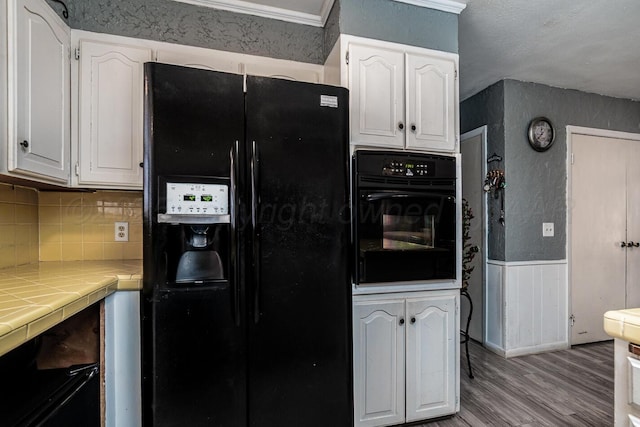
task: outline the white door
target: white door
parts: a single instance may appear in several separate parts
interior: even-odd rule
[[[447,151],[454,151],[456,143],[456,120],[455,113],[456,109],[455,86],[455,62],[451,60],[413,54],[407,54],[407,104],[406,109],[407,115],[406,146],[410,149],[429,149]]]
[[[143,124],[143,81],[144,71],[143,64],[151,60],[152,53],[149,48],[111,44],[84,40],[80,41],[79,90],[79,184],[84,185],[110,185],[124,188],[128,187],[141,188],[142,180]]]
[[[574,134],[572,140],[573,164],[571,168],[570,223],[571,239],[571,308],[573,323],[571,330],[571,345],[611,339],[603,330],[603,315],[606,311],[625,308],[626,261],[627,248],[621,246],[626,240],[627,201],[626,166],[627,158],[630,154],[627,149],[628,141],[611,138]]]
[[[10,68],[10,81],[16,79],[15,122],[17,126],[10,145],[15,147],[15,161],[9,168],[48,177],[65,184],[69,181],[70,151],[70,31],[42,0],[20,0],[15,3],[16,20],[14,29],[16,38],[15,49],[15,68]]]
[[[626,169],[627,175],[626,181],[627,199],[627,233],[626,231],[627,242],[634,242],[634,247],[627,246],[626,255],[626,308],[636,308],[640,307],[640,245],[636,246],[640,241],[640,169],[639,165],[640,153],[640,141],[629,140],[627,143],[627,165]]]
[[[470,222],[468,245],[477,246],[479,250],[470,264],[473,270],[468,281],[469,285],[467,289],[472,301],[473,309],[469,327],[469,336],[475,340],[483,342],[484,321],[484,295],[486,223],[485,206],[486,195],[483,190],[484,178],[486,173],[487,157],[485,153],[486,141],[486,125],[461,136],[462,197],[467,201],[474,217]],[[461,306],[460,321],[462,329],[466,328],[466,323],[471,307],[466,298],[461,298]]]
[[[374,48],[352,44],[349,47],[349,84],[351,103],[350,107],[351,125],[351,143],[357,145],[373,145],[391,147],[404,148],[406,125],[404,118],[404,53],[380,48]]]
[[[455,413],[459,362],[457,352],[459,339],[456,309],[458,298],[458,290],[437,296],[412,299],[407,299],[406,305],[407,315],[406,362],[406,421],[409,422],[451,414]]]
[[[354,297],[353,312],[353,337],[354,347],[353,351],[354,381],[354,410],[355,426],[374,426],[399,424],[405,421],[405,337],[404,300],[368,301],[359,301]]]

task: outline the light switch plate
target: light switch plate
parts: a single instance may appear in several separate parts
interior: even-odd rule
[[[553,237],[554,235],[554,223],[544,223],[542,224],[543,228],[543,232],[542,233],[543,237]]]

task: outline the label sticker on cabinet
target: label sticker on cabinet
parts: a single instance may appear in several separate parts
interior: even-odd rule
[[[325,107],[338,108],[338,96],[321,95],[320,100],[320,105],[321,107]]]

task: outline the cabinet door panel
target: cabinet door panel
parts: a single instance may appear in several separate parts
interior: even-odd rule
[[[139,165],[142,160],[143,86],[143,63],[151,60],[151,50],[146,48],[98,43],[89,41],[81,41],[80,46],[81,53],[79,75],[80,84],[79,95],[80,100],[79,123],[80,132],[79,147],[79,184],[101,184],[142,187],[142,169]]]
[[[68,29],[56,22],[57,19],[44,3],[36,0],[22,0],[16,2],[16,61],[15,78],[17,88],[15,118],[17,125],[15,135],[11,138],[16,147],[14,164],[10,168],[51,178],[67,184],[69,178],[70,128],[70,61],[69,57],[70,37]]]
[[[406,379],[406,413],[407,422],[456,413],[456,386],[458,367],[457,349],[459,336],[457,333],[456,310],[458,298],[457,292],[453,294],[407,300],[407,318]]]
[[[157,51],[157,62],[177,65],[222,72],[236,73],[240,73],[240,64],[237,62],[219,55],[200,53],[193,52],[188,46],[179,46],[180,51],[174,50],[161,49]]]
[[[349,87],[351,91],[351,143],[358,145],[372,145],[404,148],[404,56],[402,52],[396,52],[379,48],[372,48],[355,45],[351,45],[349,51]],[[398,128],[401,122],[403,130]]]
[[[407,108],[408,115],[407,120],[407,148],[428,149],[453,151],[456,145],[455,66],[454,61],[412,54],[407,54],[408,81]]]
[[[404,299],[394,301],[354,302],[353,317],[354,352],[354,405],[356,426],[373,426],[403,423],[405,418],[404,349],[405,342],[404,335],[405,326],[400,324],[400,319],[404,317]]]

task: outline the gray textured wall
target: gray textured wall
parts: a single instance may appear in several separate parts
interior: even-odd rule
[[[494,85],[461,104],[462,131],[470,130],[486,117],[494,121],[499,109],[503,108],[504,133],[502,139],[505,151],[504,160],[507,184],[506,195],[506,216],[504,258],[491,251],[494,244],[490,245],[490,258],[508,261],[553,260],[566,259],[566,181],[567,177],[566,160],[567,153],[566,136],[566,126],[571,125],[636,133],[640,133],[640,102],[551,87],[545,85],[507,80]],[[556,130],[555,144],[547,151],[540,154],[529,147],[527,139],[527,128],[531,119],[541,115],[550,118]],[[504,105],[500,106],[486,98],[485,92],[499,89],[502,85],[504,94]],[[542,237],[542,221],[555,223],[555,237]],[[489,236],[490,240],[500,238],[494,234]],[[495,137],[500,138],[499,132]]]
[[[360,36],[458,53],[458,15],[385,0],[336,0],[324,29],[320,28],[225,11],[166,0],[66,0],[69,11],[69,25],[75,29],[167,42],[317,64],[322,64],[334,45],[340,33]],[[52,0],[46,0],[60,14],[63,8]]]
[[[462,102],[460,109],[460,122],[461,133],[467,132],[487,124],[487,157],[495,153],[503,157],[503,161],[488,163],[488,169],[504,169],[505,165],[504,110],[504,82],[499,82]],[[505,261],[505,228],[497,222],[500,215],[500,200],[493,197],[488,197],[487,204],[489,220],[488,225],[488,250],[487,255],[489,259]],[[505,203],[508,195],[505,191]],[[477,159],[482,162],[487,159]]]
[[[69,23],[72,28],[90,31],[208,48],[319,64],[324,63],[323,40],[324,30],[320,28],[197,6],[166,0],[66,0],[69,10]],[[63,9],[60,5],[48,0],[52,8],[59,12]]]
[[[340,4],[340,33],[394,42],[437,50],[458,53],[458,14],[450,13],[426,8],[422,8],[403,3],[386,0],[338,0]]]

